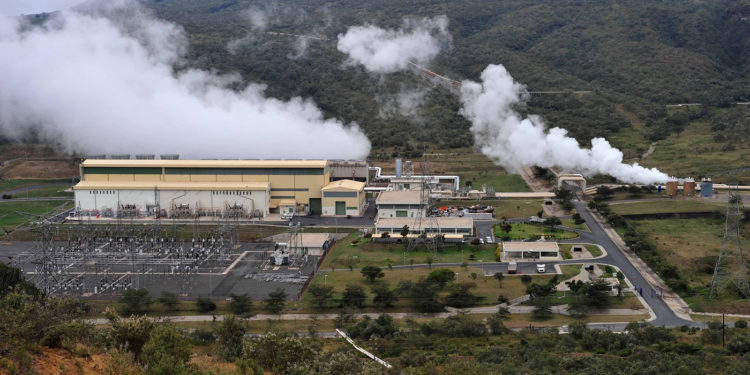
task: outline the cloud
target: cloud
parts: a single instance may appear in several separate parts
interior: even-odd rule
[[[607,140],[602,138],[592,138],[590,149],[582,148],[575,139],[567,136],[567,131],[557,127],[549,129],[539,116],[521,117],[514,109],[515,105],[524,101],[528,96],[525,87],[514,80],[502,65],[489,65],[481,75],[482,82],[463,81],[461,90],[462,114],[473,123],[471,129],[474,136],[475,146],[496,163],[512,171],[517,171],[523,166],[559,167],[566,171],[590,175],[598,173],[608,174],[624,182],[645,184],[665,182],[668,176],[654,168],[645,168],[636,163],[630,164],[623,163],[623,155],[621,151],[611,146]]]
[[[383,29],[373,25],[358,26],[350,27],[345,33],[338,36],[338,50],[348,55],[350,64],[362,64],[369,72],[380,73],[391,73],[406,69],[410,61],[422,64],[430,62],[440,51],[443,46],[450,44],[451,38],[447,30],[448,20],[446,16],[438,16],[433,18],[411,19],[405,19],[402,26],[399,30]]]
[[[94,3],[74,11],[64,11],[41,26],[20,25],[18,20],[0,17],[0,127],[7,136],[19,136],[32,127],[47,139],[56,141],[64,150],[88,153],[178,153],[190,158],[327,158],[362,159],[369,154],[370,142],[356,124],[346,124],[336,119],[327,119],[311,100],[299,98],[284,101],[264,96],[264,86],[251,84],[245,86],[238,75],[218,75],[204,70],[186,69],[182,65],[187,44],[182,27],[156,19],[132,1],[120,1],[112,5]],[[229,86],[245,88],[233,90]]]

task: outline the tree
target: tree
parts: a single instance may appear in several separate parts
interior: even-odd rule
[[[510,310],[506,307],[499,307],[497,312],[492,314],[487,318],[487,322],[490,327],[490,331],[494,334],[500,334],[506,332],[507,330],[502,322],[510,318]]]
[[[414,307],[421,312],[436,312],[443,311],[444,305],[439,301],[438,297],[441,287],[435,283],[422,278],[418,282],[407,281],[401,281],[396,289],[398,294],[409,299]]]
[[[445,268],[439,268],[430,272],[426,279],[427,281],[432,282],[438,285],[442,288],[449,282],[455,280],[455,274],[452,270]]]
[[[553,231],[555,230],[555,226],[559,225],[562,223],[560,219],[556,216],[552,216],[546,220],[546,224],[550,226],[550,230]]]
[[[401,230],[400,233],[401,237],[402,235],[403,241],[406,245],[408,242],[406,239],[410,231],[409,227],[408,225],[404,225]]]
[[[215,329],[216,336],[219,344],[219,349],[221,357],[228,361],[232,361],[238,358],[242,354],[243,340],[245,334],[247,330],[247,326],[244,322],[237,319],[232,315],[226,315],[220,323]]]
[[[204,313],[210,312],[216,310],[217,307],[215,303],[208,298],[204,297],[200,297],[196,299],[196,304],[199,312]]]
[[[385,276],[380,267],[378,267],[369,265],[364,267],[361,270],[362,275],[370,282],[375,282],[373,281],[377,278],[381,278]]]
[[[433,258],[428,256],[429,257],[426,257],[425,261],[428,265],[428,266],[431,270],[431,266],[433,262]]]
[[[549,318],[552,314],[551,305],[552,307],[552,301],[551,297],[547,296],[538,297],[533,300],[534,309],[532,311],[532,316],[537,319],[545,319]]]
[[[501,272],[498,272],[494,274],[493,277],[494,278],[498,281],[500,289],[501,287],[502,289],[502,284],[504,276]]]
[[[173,310],[175,306],[180,302],[175,294],[168,291],[163,291],[158,299],[158,302],[165,306],[168,310]]]
[[[507,222],[503,222],[500,226],[501,230],[506,233],[506,237],[513,229],[512,224]]]
[[[478,274],[474,272],[472,272],[471,274],[470,272],[470,277],[471,277],[473,281],[477,281],[476,280],[478,276]]]
[[[311,295],[313,304],[315,304],[318,308],[322,308],[332,299],[333,295],[333,286],[325,286],[318,284],[313,284],[308,287],[308,293]]]
[[[472,282],[460,283],[453,284],[448,295],[445,298],[446,305],[453,307],[460,308],[470,307],[475,305],[483,298],[473,295],[470,290],[476,286],[476,284]]]
[[[173,325],[167,324],[160,324],[151,332],[150,337],[143,348],[142,361],[147,367],[148,373],[155,374],[188,374],[196,370],[189,364],[190,356],[190,345],[188,341]]]
[[[545,211],[541,210],[537,212],[537,217],[542,218],[544,214],[544,212]]]
[[[144,346],[149,339],[152,331],[154,328],[154,323],[149,319],[144,316],[138,317],[132,317],[128,319],[121,319],[112,311],[108,309],[105,313],[105,317],[109,320],[110,326],[107,333],[108,339],[116,347],[125,348],[134,354],[137,361],[139,359]]]
[[[386,285],[377,285],[370,288],[373,295],[373,304],[378,307],[392,307],[394,303],[398,300],[398,298],[394,291],[390,290]]]
[[[118,301],[124,305],[122,308],[122,312],[126,314],[138,314],[146,311],[153,302],[148,290],[144,288],[139,289],[128,289]]]
[[[234,294],[230,294],[231,300],[228,307],[231,312],[237,316],[246,317],[251,315],[252,307],[252,299],[245,293],[241,295]]]
[[[281,288],[278,288],[274,291],[269,293],[267,298],[264,301],[268,310],[275,314],[279,314],[283,310],[285,306],[287,295],[285,291]]]
[[[529,275],[525,275],[525,274],[521,276],[521,279],[522,283],[527,284],[531,282],[532,280],[531,276]]]
[[[364,303],[366,299],[366,294],[364,289],[362,286],[350,284],[346,286],[341,302],[342,306],[347,307],[351,306],[360,308],[363,307]]]
[[[572,219],[573,219],[575,224],[579,225],[585,223],[586,221],[587,220],[583,219],[579,213],[576,213],[572,215]]]

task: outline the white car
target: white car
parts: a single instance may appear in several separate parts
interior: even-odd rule
[[[492,237],[491,236],[487,236],[486,238],[486,242],[487,244],[491,244],[495,242],[494,241]]]
[[[540,273],[545,273],[546,271],[546,265],[544,264],[538,264],[536,265],[537,269],[537,272]]]

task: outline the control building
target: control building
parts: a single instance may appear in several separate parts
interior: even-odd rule
[[[209,216],[251,218],[280,212],[281,208],[298,212],[311,212],[317,214],[359,216],[364,209],[364,183],[348,180],[331,181],[328,160],[138,160],[88,159],[80,164],[81,181],[74,187],[76,209],[81,215],[103,217],[144,217],[148,216],[173,217]]]

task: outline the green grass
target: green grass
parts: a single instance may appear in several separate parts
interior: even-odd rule
[[[609,205],[613,212],[621,215],[644,214],[669,213],[711,212],[716,211],[722,212],[726,211],[726,203],[690,200],[680,200],[674,199],[672,200],[640,202],[616,204]]]
[[[597,246],[592,244],[583,244],[583,245],[591,254],[594,258],[602,255],[602,253],[601,249]],[[559,244],[559,245],[561,252],[566,251],[571,251],[572,247],[575,244]]]
[[[428,249],[422,244],[406,254],[406,244],[388,243],[376,243],[361,237],[358,232],[354,232],[345,238],[339,241],[334,245],[321,266],[321,269],[330,270],[331,268],[342,269],[351,267],[358,268],[369,265],[385,267],[389,264],[394,265],[415,264],[424,264],[428,258],[433,258],[433,251]],[[444,248],[437,253],[437,259],[433,259],[433,263],[450,263],[475,262],[482,260],[486,262],[496,262],[496,244],[477,245],[465,244],[446,244]],[[474,260],[469,258],[473,254]]]
[[[639,232],[643,233],[655,244],[660,255],[665,258],[666,262],[677,267],[682,278],[694,293],[682,293],[681,295],[690,306],[696,311],[735,313],[747,313],[750,309],[750,301],[728,293],[723,294],[718,298],[711,301],[708,297],[713,269],[722,241],[724,233],[724,220],[720,218],[669,218],[665,219],[631,220],[631,225],[636,225]],[[741,229],[743,243],[750,243],[750,223],[745,223]]]
[[[445,200],[437,202],[436,205],[441,206],[459,206],[466,207],[474,205],[489,205],[495,208],[494,216],[498,219],[503,217],[510,218],[527,218],[531,216],[537,215],[538,211],[542,210],[542,205],[543,201],[540,199],[488,199],[484,200]]]
[[[535,236],[538,237],[543,236],[549,240],[555,240],[570,239],[578,237],[578,233],[557,229],[550,231],[550,226],[538,224],[513,223],[511,232],[507,233],[503,232],[498,224],[494,227],[496,236],[502,238],[508,236],[513,240],[529,239]]]
[[[572,219],[561,219],[562,225],[570,228],[577,229],[589,232],[590,231],[586,223],[576,224],[574,220]]]
[[[44,215],[65,207],[72,207],[72,202],[60,201],[8,201],[4,202],[0,202],[0,226],[6,227],[19,225],[28,222],[28,217],[20,214],[17,212],[24,212],[37,215]]]
[[[510,299],[516,298],[525,294],[526,284],[522,283],[520,277],[514,276],[508,276],[503,279],[501,288],[498,281],[491,276],[483,276],[481,268],[469,267],[465,269],[461,267],[447,267],[458,274],[456,282],[476,282],[476,287],[472,289],[473,293],[484,298],[481,304],[486,305],[496,305],[498,295],[503,295]],[[339,299],[347,285],[360,285],[364,287],[368,295],[366,303],[367,308],[372,308],[370,289],[374,284],[365,280],[359,271],[339,270],[333,272],[319,272],[310,284],[325,284],[334,287],[334,299]],[[431,268],[397,269],[392,270],[384,269],[385,277],[375,281],[375,283],[384,283],[391,288],[396,287],[400,281],[407,280],[416,281],[421,277],[426,277],[430,272],[438,267]],[[543,283],[550,279],[552,275],[531,275],[532,282]],[[395,304],[396,308],[401,310],[408,309],[411,302],[402,298]],[[308,309],[313,307],[309,295],[304,294],[301,304],[301,308]],[[478,275],[475,281],[471,276],[472,272]]]
[[[561,265],[559,266],[562,272],[562,273],[559,278],[559,280],[566,281],[579,274],[581,270],[582,266],[581,264],[578,264],[574,265]]]
[[[69,179],[10,179],[6,180],[0,180],[0,192],[6,191],[25,186],[32,185],[48,183],[65,182],[69,182]]]
[[[50,186],[52,187],[47,187],[28,191],[20,193],[14,194],[12,198],[25,198],[48,197],[69,197],[72,199],[74,193],[63,191],[70,187],[66,186]]]

